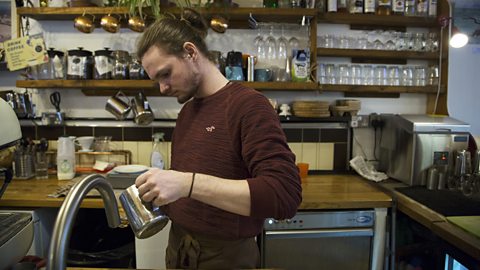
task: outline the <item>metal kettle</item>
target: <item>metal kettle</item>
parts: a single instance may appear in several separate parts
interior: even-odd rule
[[[152,110],[147,100],[145,95],[141,92],[140,92],[132,99],[131,104],[132,110],[134,114],[134,122],[139,125],[147,125],[151,123],[154,119],[155,118]]]

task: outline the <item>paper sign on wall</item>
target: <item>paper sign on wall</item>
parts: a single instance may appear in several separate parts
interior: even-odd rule
[[[44,41],[41,35],[34,35],[30,36],[27,36],[15,39],[8,40],[3,43],[7,65],[10,71],[18,70],[29,66],[33,66],[48,62],[48,56]]]

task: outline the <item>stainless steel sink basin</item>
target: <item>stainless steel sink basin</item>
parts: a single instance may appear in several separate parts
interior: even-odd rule
[[[26,213],[0,213],[0,269],[8,269],[20,261],[28,251],[32,243],[34,234],[32,216]]]

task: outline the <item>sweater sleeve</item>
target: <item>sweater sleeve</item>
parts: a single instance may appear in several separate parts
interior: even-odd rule
[[[249,170],[252,177],[247,180],[249,185],[251,197],[251,216],[259,218],[272,218],[281,219],[290,218],[294,216],[302,199],[301,194],[302,190],[299,174],[295,162],[295,156],[288,146],[286,138],[277,115],[266,98],[259,93],[241,96],[242,101],[234,103],[243,105],[236,110],[241,112],[237,121],[240,128],[240,137],[242,157]]]

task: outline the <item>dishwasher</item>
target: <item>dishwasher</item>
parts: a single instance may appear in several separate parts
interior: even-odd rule
[[[376,216],[382,224],[386,218],[386,211],[370,209],[356,210],[299,212],[291,219],[279,220],[266,218],[260,243],[262,268],[300,269],[304,270],[311,269],[334,269],[351,270],[383,269],[383,262],[384,234],[380,233],[382,239],[374,239],[375,231],[382,227],[376,224]]]

